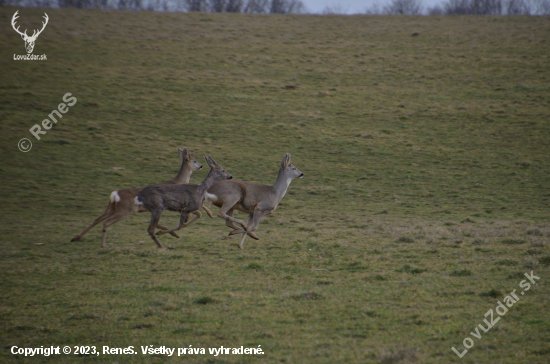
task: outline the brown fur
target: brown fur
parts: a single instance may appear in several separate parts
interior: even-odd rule
[[[243,235],[239,244],[241,250],[244,246],[244,240],[247,235],[259,241],[257,235],[253,232],[257,229],[261,217],[270,214],[275,211],[279,203],[284,196],[292,179],[298,178],[302,178],[304,174],[297,169],[290,161],[290,154],[286,154],[282,161],[277,180],[273,186],[234,180],[216,182],[207,192],[212,198],[211,202],[216,206],[220,207],[217,216],[224,219],[228,227],[235,229],[229,234],[232,235],[242,233]],[[239,219],[233,217],[234,210],[238,210],[249,214],[247,223]],[[240,224],[243,228],[238,228],[234,223]]]
[[[141,206],[135,204],[134,199],[143,188],[130,188],[116,191],[121,199],[118,203],[110,200],[104,212],[90,223],[84,230],[71,239],[71,242],[79,240],[93,227],[104,220],[101,246],[106,248],[106,231],[109,226],[137,212],[144,212],[148,211]],[[186,148],[182,149],[177,149],[182,159],[182,163],[178,174],[172,179],[162,182],[162,184],[179,184],[188,183],[193,171],[201,169],[202,165],[197,162],[196,159],[191,156]],[[159,224],[158,228],[166,230],[167,228]],[[176,233],[172,233],[172,236],[179,237]]]
[[[210,157],[204,157],[211,169],[207,177],[199,184],[163,185],[152,185],[145,188],[139,192],[135,201],[140,204],[151,213],[151,220],[147,231],[158,247],[162,249],[162,245],[156,236],[168,233],[172,233],[190,225],[195,221],[201,218],[200,208],[202,207],[207,189],[217,181],[233,178]],[[180,222],[178,227],[169,230],[165,229],[161,230],[155,235],[155,229],[162,214],[166,210],[180,212]],[[195,218],[188,223],[187,220],[190,214],[196,214]]]

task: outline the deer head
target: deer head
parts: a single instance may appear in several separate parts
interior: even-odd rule
[[[192,156],[190,154],[187,148],[178,148],[178,151],[183,161],[190,167],[191,171],[196,171],[202,169],[203,166]]]
[[[284,157],[281,163],[280,173],[283,173],[289,180],[299,178],[303,178],[304,174],[294,166],[291,162],[291,155],[287,153]]]
[[[34,30],[32,36],[27,36],[27,29],[23,32],[19,31],[19,25],[16,29],[16,20],[19,16],[18,15],[18,11],[12,16],[12,21],[11,23],[13,28],[16,32],[20,34],[25,43],[25,48],[28,54],[32,53],[37,38],[45,28],[47,24],[49,19],[46,12],[44,16],[45,21],[41,30]]]
[[[207,156],[205,159],[206,160],[208,165],[211,169],[208,176],[206,177],[212,176],[213,180],[216,181],[228,179],[232,179],[233,177],[214,161],[211,157]]]

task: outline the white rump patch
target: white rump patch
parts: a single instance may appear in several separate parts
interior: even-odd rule
[[[118,191],[113,191],[110,196],[110,202],[112,203],[116,203],[120,202],[121,199],[118,193]]]
[[[205,198],[207,201],[211,201],[214,202],[218,200],[218,197],[216,195],[208,193],[207,191],[205,197]]]
[[[139,199],[137,195],[134,200],[135,204],[138,205],[143,205],[143,204]]]

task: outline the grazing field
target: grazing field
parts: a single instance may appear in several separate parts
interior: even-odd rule
[[[51,20],[36,42],[34,54],[47,54],[47,61],[15,61],[12,54],[26,54],[22,39],[9,25],[15,8],[0,7],[0,150],[2,236],[0,240],[0,362],[26,362],[352,363],[549,363],[550,351],[550,17],[261,16],[38,9],[20,9],[22,28],[38,27],[45,10]],[[180,166],[177,147],[187,147],[205,167],[190,178],[198,184],[208,173],[204,156],[209,155],[237,179],[268,184],[275,181],[281,160],[286,152],[306,177],[294,181],[276,212],[261,220],[258,242],[248,238],[242,251],[221,219],[206,217],[180,232],[179,240],[164,234],[159,240],[174,249],[158,250],[146,231],[149,214],[137,214],[110,227],[106,248],[100,248],[101,224],[76,243],[69,240],[104,211],[112,190],[147,185],[172,178]],[[134,347],[138,355],[60,355],[25,358],[10,352],[12,347],[62,346]],[[67,92],[79,101],[38,141],[28,131],[56,108]],[[521,299],[479,340],[470,334],[514,288]],[[206,348],[206,354],[182,357],[140,353],[143,345]],[[208,355],[208,348],[261,346],[264,355]],[[519,284],[531,270],[541,280],[522,296]],[[21,137],[33,141],[32,151],[21,153],[16,146]],[[171,228],[177,224],[178,214],[166,212],[160,221]],[[475,344],[460,360],[450,347],[462,352],[467,336]]]

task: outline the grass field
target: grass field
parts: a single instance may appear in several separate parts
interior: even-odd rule
[[[0,267],[0,362],[279,363],[550,363],[550,217],[550,17],[519,17],[257,16],[45,9],[51,20],[36,42],[34,54],[47,54],[47,61],[15,61],[12,54],[25,54],[23,42],[9,25],[15,8],[0,7],[0,150],[2,237]],[[200,162],[208,154],[237,179],[273,184],[283,155],[288,152],[305,177],[292,183],[276,213],[261,220],[258,242],[247,239],[242,252],[221,219],[206,217],[180,233],[180,240],[164,235],[160,240],[174,249],[159,252],[146,232],[149,214],[137,214],[110,227],[107,250],[100,248],[101,225],[73,244],[69,240],[103,211],[113,189],[142,186],[172,178],[180,165],[177,147],[188,147]],[[62,355],[28,358],[10,353],[10,347],[62,346],[135,347],[139,355]],[[532,270],[540,279],[480,340],[470,335],[489,309],[494,309]],[[262,347],[264,355],[194,355],[142,355],[140,346],[181,348]],[[79,100],[39,142],[28,130],[47,117],[69,91]],[[44,9],[20,9],[22,28],[39,26]],[[33,140],[32,151],[23,154],[16,146],[21,137]],[[466,336],[475,344],[460,360],[450,347],[463,351]],[[169,227],[177,225],[178,214],[164,213],[162,220]],[[207,174],[206,168],[194,174],[191,181],[199,183]]]

